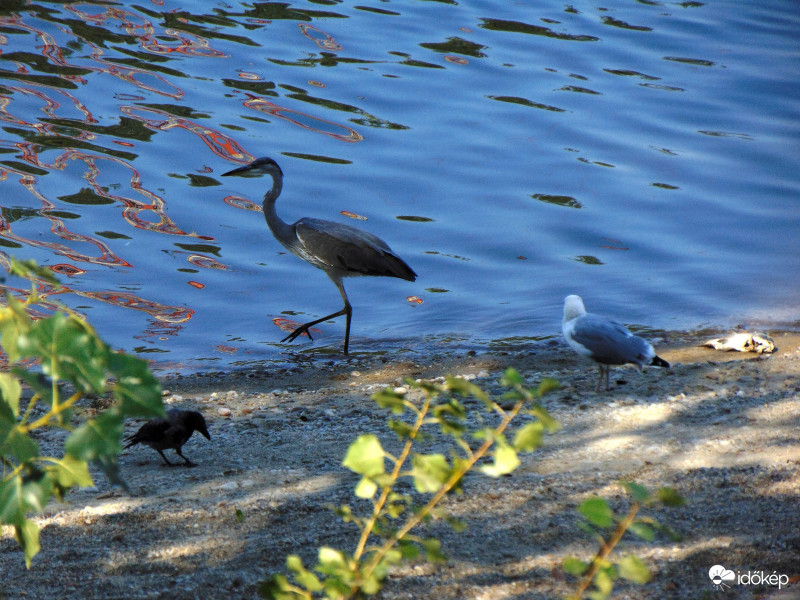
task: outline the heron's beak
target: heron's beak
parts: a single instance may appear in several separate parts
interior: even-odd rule
[[[249,171],[249,164],[234,169],[224,173],[220,176],[243,175]]]

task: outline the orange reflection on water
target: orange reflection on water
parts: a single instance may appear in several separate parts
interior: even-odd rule
[[[73,294],[111,304],[124,308],[133,309],[147,313],[157,321],[174,325],[186,322],[193,316],[194,310],[183,307],[166,305],[145,299],[126,292],[104,291],[85,292],[74,289],[64,285],[56,286],[35,276],[31,278],[36,287],[36,305],[52,312],[60,309],[58,304],[47,301],[48,297],[64,294]],[[24,299],[30,296],[30,289],[20,289],[5,285],[0,285],[0,289],[12,294],[18,298]],[[61,264],[50,268],[59,273],[69,270],[76,274],[83,271],[73,265]],[[0,251],[0,264],[7,272],[10,268],[10,259],[5,252]],[[31,318],[36,319],[49,316],[30,306],[27,311]]]
[[[225,57],[224,53],[210,48],[209,41],[194,34],[172,28],[157,31],[152,22],[137,13],[115,6],[106,6],[104,12],[92,14],[77,8],[78,5],[68,5],[64,7],[83,21],[98,26],[106,25],[108,21],[120,21],[119,27],[137,39],[142,49],[157,54],[177,53],[195,56],[218,57]],[[176,41],[176,45],[168,45],[159,38],[172,38]]]
[[[197,254],[194,254],[187,257],[187,261],[193,265],[198,267],[211,269],[226,270],[228,266],[211,257]]]
[[[243,104],[244,106],[288,121],[298,126],[324,134],[346,142],[358,142],[364,140],[363,136],[350,127],[309,115],[299,111],[279,106],[263,98],[247,93],[248,99]],[[335,133],[335,129],[344,130],[348,133]]]
[[[112,252],[108,245],[101,241],[86,235],[75,233],[68,230],[62,219],[50,213],[56,209],[55,205],[44,197],[34,186],[36,178],[30,175],[9,167],[4,167],[3,179],[9,171],[20,176],[20,184],[42,203],[42,208],[38,210],[39,214],[51,222],[51,231],[64,240],[87,243],[96,247],[100,252],[100,256],[91,256],[78,252],[67,246],[56,242],[47,242],[42,240],[26,238],[13,233],[10,222],[6,219],[4,214],[0,211],[0,237],[22,245],[29,245],[35,247],[47,248],[58,254],[77,261],[108,266],[118,266],[131,267],[129,263]]]
[[[196,135],[216,154],[224,159],[229,159],[240,162],[249,162],[255,158],[245,150],[233,139],[219,131],[205,127],[191,120],[175,116],[160,109],[138,106],[124,105],[119,108],[126,115],[141,122],[150,129],[161,131],[167,131],[176,127],[184,129]]]
[[[224,202],[229,205],[236,208],[258,212],[264,212],[261,206],[245,198],[237,196],[227,196],[224,198]]]
[[[302,324],[296,321],[282,317],[273,317],[273,323],[283,331],[287,332],[291,332],[302,325]],[[316,334],[322,332],[316,328],[312,328],[312,331]],[[301,335],[310,337],[307,331],[304,331]]]

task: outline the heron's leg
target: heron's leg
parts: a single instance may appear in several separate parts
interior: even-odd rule
[[[352,313],[352,309],[340,278],[335,280],[332,276],[331,278],[339,290],[345,304],[341,310],[331,314],[299,326],[288,335],[280,341],[292,341],[304,333],[308,335],[309,339],[313,339],[310,334],[309,328],[321,322],[335,318],[339,316],[346,315],[346,330],[344,348],[344,354],[348,354],[350,325]]]
[[[301,325],[294,330],[284,338],[280,342],[288,341],[292,341],[304,333],[308,334],[309,339],[313,339],[310,333],[309,328],[319,323],[347,314],[345,307],[339,311],[307,323]]]

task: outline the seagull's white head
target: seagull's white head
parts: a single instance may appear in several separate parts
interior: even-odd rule
[[[582,298],[576,295],[570,295],[565,298],[564,307],[564,322],[570,321],[576,318],[586,314],[586,310]]]

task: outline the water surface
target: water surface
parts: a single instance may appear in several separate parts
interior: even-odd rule
[[[286,327],[336,311],[342,300],[325,275],[282,250],[258,212],[268,179],[219,178],[220,174],[261,155],[276,158],[287,176],[277,209],[286,221],[309,215],[359,226],[385,239],[420,275],[415,283],[383,278],[350,279],[345,283],[354,308],[352,351],[421,350],[427,345],[522,344],[559,333],[563,296],[580,293],[590,309],[645,329],[746,325],[798,327],[800,114],[800,9],[795,2],[612,2],[602,5],[406,2],[181,3],[168,1],[140,3],[28,3],[0,9],[0,177],[0,257],[33,258],[60,274],[64,290],[43,289],[48,299],[84,312],[112,346],[136,352],[168,368],[221,368],[286,358],[288,352],[337,352],[342,342],[344,319],[320,325],[314,343],[279,344]],[[22,296],[25,283],[7,277],[5,287]]]

